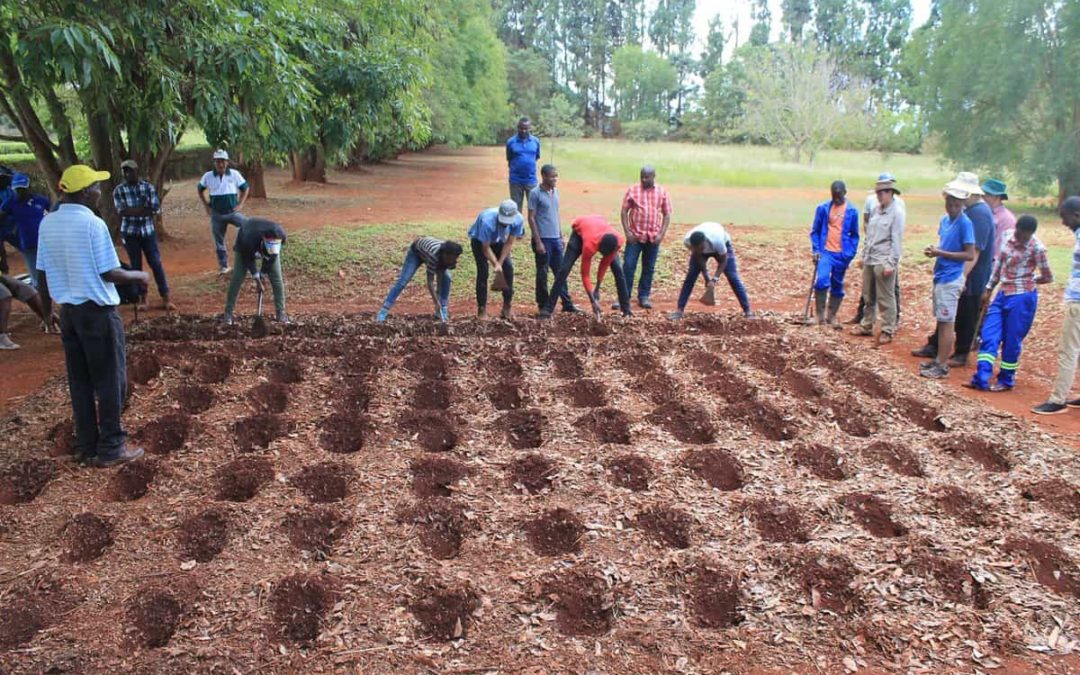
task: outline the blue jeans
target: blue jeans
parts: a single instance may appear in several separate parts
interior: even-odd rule
[[[142,260],[144,253],[149,266],[152,271],[159,294],[164,298],[170,294],[158,246],[156,234],[145,236],[125,234],[122,238],[125,249],[129,259],[129,263],[134,270],[142,270]]]
[[[822,251],[816,267],[816,275],[814,287],[815,291],[824,291],[828,289],[831,297],[844,298],[844,278],[850,263],[850,258],[845,257],[842,253],[827,251]]]
[[[388,313],[398,297],[424,263],[410,244],[407,252],[399,277],[390,290],[382,306],[382,311]],[[437,293],[440,309],[441,318],[445,320],[448,316],[448,304],[451,286],[451,276],[449,270],[444,269],[437,273]]]
[[[727,260],[723,272],[744,313],[750,312],[750,304],[745,287],[738,273],[736,259],[730,243],[727,248]],[[677,307],[680,311],[684,310],[688,302],[699,275],[704,271],[698,264],[695,257],[691,256],[689,261],[688,270],[679,297]],[[706,260],[711,259],[720,260],[720,256],[714,253],[705,255]]]
[[[550,293],[555,291],[554,285],[550,290],[547,285],[549,268],[553,275],[557,275],[561,267],[564,256],[564,245],[561,237],[557,238],[545,238],[541,240],[545,249],[543,254],[536,253],[534,247],[534,257],[537,269],[536,274],[535,299],[539,309],[543,309],[547,304]],[[562,301],[564,308],[569,308],[573,303],[565,285],[557,294]]]
[[[20,251],[26,266],[30,285],[36,289],[38,287],[37,278],[37,270],[36,266],[37,248],[24,250]]]
[[[238,228],[242,227],[247,221],[247,217],[236,210],[226,214],[212,212],[210,220],[211,230],[215,246],[218,263],[220,268],[224,268],[228,267],[228,254],[226,246],[225,239],[227,228],[230,223],[234,225]]]
[[[623,264],[626,285],[628,293],[633,294],[634,280],[640,256],[642,264],[642,270],[639,283],[637,296],[640,301],[650,297],[653,279],[660,246],[659,242],[637,242],[625,244]]]

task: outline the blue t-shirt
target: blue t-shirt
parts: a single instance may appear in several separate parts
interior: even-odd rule
[[[14,189],[7,187],[0,190],[0,238],[10,243],[14,246],[18,247],[17,235],[14,226],[7,214],[2,211],[3,206],[16,195]]]
[[[17,196],[10,199],[0,207],[3,213],[7,215],[14,224],[18,238],[18,248],[22,251],[31,251],[38,248],[38,233],[40,224],[51,204],[48,198],[41,195],[31,195],[27,201],[20,201]]]
[[[468,231],[468,237],[487,244],[504,243],[510,235],[520,238],[524,236],[524,221],[519,213],[516,217],[514,223],[510,225],[503,225],[498,222],[498,208],[490,208],[481,212]]]
[[[1072,256],[1072,263],[1070,277],[1067,283],[1065,293],[1065,302],[1080,302],[1080,228],[1072,233],[1075,240]]]
[[[964,293],[966,295],[981,295],[987,284],[992,273],[994,260],[996,256],[996,228],[992,211],[987,203],[981,201],[965,209],[965,214],[972,222],[976,248],[979,252],[979,256],[968,277]]]
[[[939,229],[939,241],[938,248],[945,251],[958,253],[963,252],[966,245],[976,243],[972,221],[962,212],[955,220],[950,221],[947,214],[941,218]],[[961,277],[963,273],[964,261],[950,260],[938,256],[935,263],[933,280],[935,284],[952,282]]]
[[[541,146],[539,138],[530,134],[524,141],[516,133],[506,142],[506,156],[509,166],[509,183],[532,186],[537,184],[536,165],[541,156]]]

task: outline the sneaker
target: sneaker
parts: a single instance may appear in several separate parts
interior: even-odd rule
[[[13,350],[18,349],[21,347],[11,340],[9,334],[4,333],[0,335],[0,349],[5,350]]]
[[[291,319],[285,311],[280,311],[276,313],[276,321],[282,324],[289,325],[293,323]]]
[[[935,358],[937,354],[936,349],[927,344],[920,348],[912,351],[911,355],[916,357],[929,358]]]
[[[106,468],[115,466],[135,460],[143,456],[144,452],[144,448],[129,448],[125,447],[114,455],[108,456],[98,455],[94,460],[94,465],[100,468]]]
[[[684,311],[679,310],[668,313],[667,318],[674,321],[682,319],[684,315]]]
[[[581,314],[585,312],[581,308],[574,304],[570,303],[571,304],[563,305],[562,310],[565,313]]]
[[[1074,408],[1080,408],[1080,398],[1075,399],[1067,400],[1065,404],[1067,407]]]
[[[638,305],[643,309],[652,309],[653,306],[649,297],[638,298]]]
[[[621,308],[620,304],[617,302],[611,305],[610,309],[614,310],[618,310]]]
[[[919,370],[924,371],[934,367],[937,365],[937,361],[930,361],[924,362],[919,365]]]
[[[943,379],[948,377],[950,371],[949,366],[935,363],[931,367],[920,371],[921,376],[932,379]]]
[[[232,271],[232,267],[228,266],[223,266],[219,268],[219,275],[225,275],[231,272]]]
[[[893,336],[890,334],[882,332],[879,335],[877,339],[877,345],[880,346],[888,344],[892,342]]]
[[[954,354],[948,361],[948,365],[951,367],[957,367],[961,368],[967,366],[968,358],[968,354]]]
[[[1067,404],[1061,404],[1048,401],[1034,407],[1030,410],[1035,414],[1044,415],[1060,414],[1067,411]]]
[[[855,336],[862,337],[869,337],[874,335],[873,330],[864,328],[861,325],[854,328],[850,333]]]
[[[233,313],[224,313],[220,319],[221,325],[226,326],[231,326],[235,324],[235,319]]]
[[[549,320],[552,316],[551,312],[550,312],[545,309],[541,309],[536,317],[540,320]]]

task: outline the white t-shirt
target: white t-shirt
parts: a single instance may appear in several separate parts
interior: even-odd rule
[[[714,222],[705,222],[694,228],[685,235],[684,240],[684,245],[690,249],[690,236],[696,232],[702,232],[705,236],[705,254],[721,253],[726,255],[728,246],[731,241],[730,235],[726,231],[722,224]]]

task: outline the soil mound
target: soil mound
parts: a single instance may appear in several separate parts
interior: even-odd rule
[[[817,444],[805,444],[795,447],[793,454],[794,461],[797,465],[808,470],[815,476],[823,480],[835,481],[844,480],[847,476],[842,459],[832,448]]]
[[[657,506],[651,508],[638,515],[635,521],[635,526],[643,530],[655,541],[669,548],[684,549],[689,547],[691,543],[691,531],[694,525],[694,520],[689,514],[678,509]]]
[[[290,513],[284,518],[283,526],[292,545],[299,550],[308,551],[321,558],[328,557],[336,544],[347,533],[351,522],[331,507],[310,507],[306,509]]]
[[[978,464],[988,471],[1002,473],[1008,472],[1011,467],[1011,463],[1002,449],[979,437],[962,435],[945,437],[938,446],[945,452],[954,456],[964,456]]]
[[[289,425],[287,421],[275,415],[261,413],[239,419],[233,425],[232,429],[237,448],[240,452],[249,452],[259,449],[265,449],[275,440],[289,433]]]
[[[427,587],[421,591],[420,597],[409,605],[409,610],[420,624],[422,635],[441,640],[455,640],[467,637],[468,630],[472,615],[479,607],[479,600],[476,593],[468,586],[450,588],[440,584]]]
[[[732,420],[740,420],[750,428],[765,438],[774,441],[789,440],[795,437],[795,431],[794,424],[785,418],[781,412],[769,402],[743,396],[728,405],[726,411],[728,418]]]
[[[207,410],[214,404],[215,396],[212,389],[208,386],[196,384],[186,384],[176,387],[172,392],[172,397],[178,404],[181,412],[191,415],[202,413]]]
[[[490,384],[485,387],[484,393],[496,410],[504,411],[520,409],[524,406],[523,383],[519,380],[511,380],[494,384]]]
[[[256,496],[262,487],[273,479],[273,469],[269,460],[261,457],[243,457],[221,466],[214,475],[217,486],[216,499],[237,502],[245,502]]]
[[[403,414],[398,421],[399,430],[404,436],[413,440],[423,449],[430,452],[447,452],[453,449],[458,444],[458,438],[454,422],[446,413],[440,411],[424,410],[415,410]]]
[[[175,451],[182,449],[188,437],[191,426],[191,416],[183,412],[166,414],[148,423],[141,428],[136,436],[138,443],[144,446],[147,452],[158,455],[168,455]]]
[[[318,635],[325,616],[333,605],[333,593],[330,585],[321,578],[311,575],[297,574],[282,579],[273,590],[270,597],[270,603],[273,621],[280,635],[286,639],[304,642],[314,640]]]
[[[75,516],[62,528],[61,537],[63,548],[62,559],[66,562],[75,562],[79,563],[92,561],[102,556],[107,548],[113,543],[113,528],[110,522],[92,513],[86,512]]]
[[[159,470],[159,463],[151,459],[144,458],[122,465],[111,477],[108,493],[111,499],[115,501],[136,501],[146,495]]]
[[[612,408],[597,408],[587,413],[576,420],[573,426],[585,437],[599,443],[628,445],[631,441],[630,418],[625,412]]]
[[[802,587],[809,597],[810,603],[815,609],[825,609],[841,615],[850,613],[860,605],[858,596],[852,587],[856,572],[854,566],[847,560],[838,556],[825,556],[809,560],[804,563],[801,570]]]
[[[309,500],[315,503],[325,503],[341,501],[348,495],[350,482],[354,475],[354,471],[350,465],[332,462],[324,462],[304,467],[291,481]]]
[[[163,590],[155,589],[138,592],[129,603],[126,610],[127,624],[135,630],[136,640],[141,646],[148,648],[162,647],[170,641],[178,626],[183,614],[182,605],[174,596]]]
[[[1022,493],[1023,497],[1030,500],[1037,501],[1049,509],[1073,519],[1080,518],[1080,492],[1061,478],[1051,478],[1028,485]]]
[[[428,553],[438,559],[450,559],[458,556],[468,530],[468,521],[462,506],[444,499],[424,500],[403,513],[401,520],[416,525],[419,529],[419,537],[421,544]]]
[[[531,409],[509,411],[498,420],[498,426],[506,430],[507,439],[511,446],[517,449],[526,449],[540,447],[543,441],[542,432],[544,417],[539,411]]]
[[[553,603],[557,611],[557,628],[564,634],[574,636],[599,636],[609,632],[614,624],[616,599],[613,589],[609,588],[603,576],[582,570],[573,570],[545,583],[543,587],[543,592],[547,599]]]
[[[770,500],[756,501],[752,506],[752,512],[756,528],[763,539],[770,542],[779,543],[806,543],[810,538],[801,516],[800,511],[791,505],[778,500]]]
[[[287,387],[281,384],[273,382],[265,382],[257,385],[248,392],[248,400],[252,408],[256,413],[276,415],[284,412],[287,407],[288,401]]]
[[[921,478],[925,476],[920,460],[912,451],[898,444],[886,441],[878,441],[871,444],[864,449],[863,454],[868,458],[887,465],[898,474],[911,477]]]
[[[453,399],[453,387],[447,382],[440,380],[422,380],[414,386],[410,402],[412,406],[417,409],[444,410],[448,409]]]
[[[696,623],[703,628],[728,628],[742,623],[743,617],[739,610],[740,601],[738,581],[736,576],[726,569],[704,565],[699,565],[691,571],[687,593],[687,600]]]
[[[596,380],[586,379],[580,379],[568,383],[564,389],[567,393],[571,406],[579,408],[594,408],[604,406],[607,402],[607,391],[603,383]]]
[[[205,384],[216,384],[224,382],[230,375],[232,368],[232,360],[228,355],[222,354],[207,354],[200,358],[199,363],[196,368],[196,375],[199,380]]]
[[[414,494],[421,498],[434,497],[450,497],[455,485],[472,472],[466,465],[451,459],[442,457],[428,457],[411,464],[410,469],[412,476],[412,486]]]
[[[940,508],[962,524],[974,527],[987,525],[989,515],[992,511],[988,503],[979,497],[954,485],[941,486],[935,495],[935,501]]]
[[[636,492],[648,490],[654,474],[654,467],[650,460],[640,455],[632,454],[623,454],[609,461],[606,466],[610,474],[610,480],[613,484]]]
[[[710,448],[690,451],[684,457],[683,464],[712,487],[724,491],[732,491],[740,489],[745,483],[744,473],[741,466],[737,460],[725,451],[717,448]]]
[[[126,367],[128,380],[137,385],[146,385],[153,379],[159,376],[161,371],[161,365],[160,361],[154,353],[142,353],[135,355],[129,355]]]
[[[227,511],[216,507],[211,507],[182,521],[179,527],[178,540],[181,558],[185,560],[193,559],[201,563],[208,563],[223,551],[228,542],[231,520]]]
[[[854,493],[841,498],[841,502],[851,511],[856,521],[871,534],[876,537],[897,537],[905,535],[907,530],[904,526],[893,521],[891,506],[876,496],[862,493]]]
[[[31,502],[41,493],[45,486],[56,475],[56,466],[53,461],[45,459],[24,459],[9,465],[0,471],[0,504],[11,505]]]
[[[535,553],[546,556],[555,556],[579,552],[581,548],[581,541],[585,531],[583,524],[572,512],[564,508],[555,508],[544,512],[541,516],[526,523],[524,527],[527,539]]]
[[[696,444],[704,444],[712,442],[716,436],[716,429],[708,412],[701,406],[676,400],[665,403],[657,407],[647,418],[650,423],[662,428],[681,442]]]
[[[365,438],[370,430],[370,424],[366,418],[349,412],[336,412],[324,420],[321,424],[320,444],[323,449],[336,454],[348,454],[360,451],[365,446]]]
[[[509,466],[510,485],[519,486],[531,494],[538,494],[550,488],[554,476],[558,470],[557,464],[552,460],[538,453],[531,453],[516,460]]]

